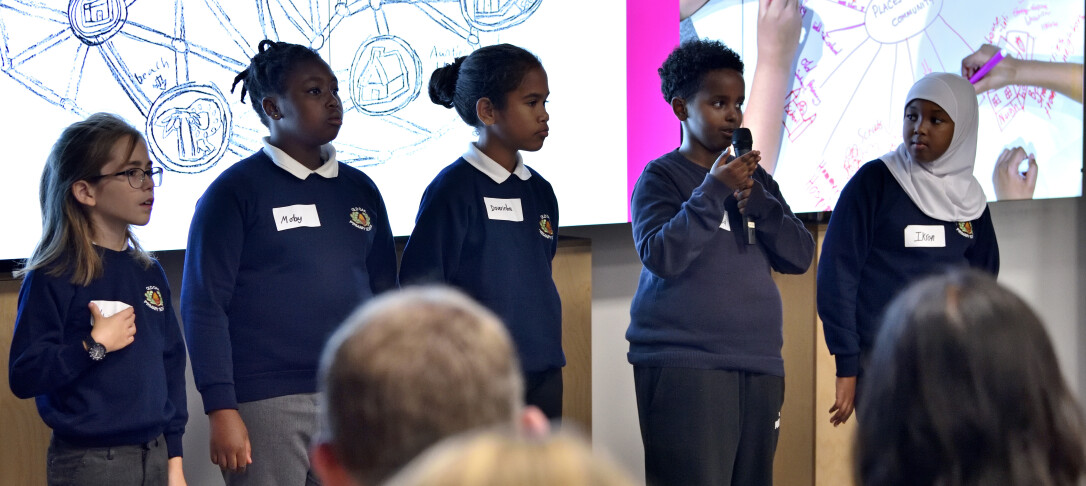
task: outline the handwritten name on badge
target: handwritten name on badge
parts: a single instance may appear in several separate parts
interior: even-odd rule
[[[500,220],[516,222],[523,221],[523,214],[521,202],[520,198],[510,199],[504,199],[484,197],[484,204],[489,219],[496,220]]]
[[[904,231],[904,241],[905,247],[929,247],[940,248],[946,246],[945,227],[940,225],[907,225]]]
[[[315,205],[310,204],[306,205],[297,205],[275,208],[272,209],[277,231],[281,231],[302,227],[320,227],[321,225]]]

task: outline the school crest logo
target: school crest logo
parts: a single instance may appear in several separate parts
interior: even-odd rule
[[[161,312],[164,310],[164,305],[161,293],[159,288],[155,286],[147,286],[144,295],[144,302],[146,306],[153,310]]]
[[[964,222],[957,222],[957,231],[961,236],[972,239],[974,236],[973,230],[971,222],[968,221]]]
[[[539,224],[539,231],[542,236],[548,239],[553,239],[554,235],[554,231],[548,214],[541,214]]]
[[[370,231],[373,227],[371,218],[364,208],[355,207],[351,209],[350,218],[350,222],[353,226],[366,231]]]

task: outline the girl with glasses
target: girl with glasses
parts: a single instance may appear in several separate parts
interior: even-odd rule
[[[171,302],[169,285],[162,267],[141,248],[130,227],[148,224],[154,201],[154,189],[161,181],[161,168],[152,167],[144,139],[136,129],[114,115],[99,113],[66,128],[53,147],[43,171],[40,189],[43,229],[40,243],[19,273],[23,277],[9,361],[10,388],[19,398],[35,398],[40,415],[53,432],[47,460],[48,485],[185,485],[182,464],[182,437],[187,419],[184,345]]]

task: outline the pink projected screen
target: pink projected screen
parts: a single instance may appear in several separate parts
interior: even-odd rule
[[[1076,0],[993,0],[979,3],[944,0],[863,1],[847,0],[802,0],[802,29],[785,106],[781,116],[780,155],[773,175],[794,212],[831,211],[843,186],[860,166],[894,149],[902,140],[902,120],[906,94],[915,80],[931,72],[960,72],[961,60],[985,43],[997,45],[1014,58],[1059,63],[1083,64],[1084,3]],[[1038,168],[1033,199],[1071,197],[1082,195],[1083,141],[1083,104],[1067,96],[1038,86],[1011,86],[979,94],[980,128],[975,174],[991,201],[997,199],[992,177],[996,162],[1005,149],[1022,148],[1024,153],[1034,155]],[[629,174],[631,184],[648,161],[679,145],[679,126],[659,93],[655,69],[679,40],[678,1],[669,9],[658,2],[631,2],[628,26]],[[683,36],[717,39],[738,52],[744,61],[748,98],[757,60],[758,0],[713,0],[690,2],[697,10],[684,21]],[[1029,165],[1021,160],[1020,171]]]

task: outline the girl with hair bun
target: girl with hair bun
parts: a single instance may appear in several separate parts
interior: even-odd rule
[[[534,170],[524,165],[520,151],[539,151],[549,133],[549,117],[545,105],[549,92],[547,74],[539,60],[525,49],[507,44],[487,46],[434,71],[428,90],[432,102],[456,110],[463,121],[477,130],[479,136],[457,160],[442,170],[425,190],[413,230],[402,257],[399,276],[401,284],[444,283],[459,287],[500,316],[514,338],[526,380],[526,403],[540,407],[549,418],[561,416],[562,392],[561,367],[566,363],[561,346],[561,304],[550,271],[557,245],[558,205],[551,185]]]

